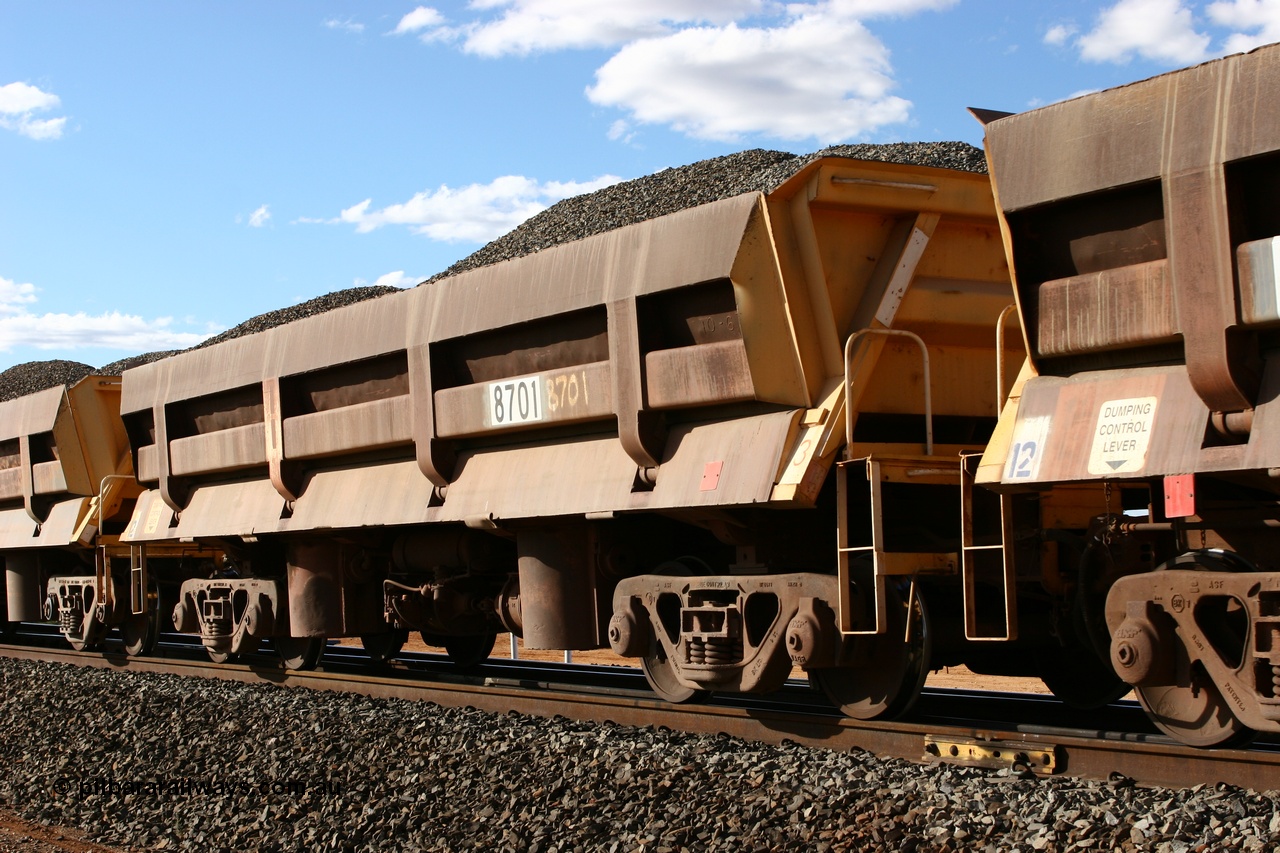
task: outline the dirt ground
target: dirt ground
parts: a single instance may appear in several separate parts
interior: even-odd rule
[[[929,674],[926,687],[1046,694],[1051,693],[1039,679],[978,675],[963,667],[951,667]],[[608,650],[572,651],[572,662],[577,664],[636,666],[634,661],[618,657]],[[526,650],[522,641],[517,640],[517,655],[519,659],[546,662],[562,662],[566,659],[563,651]],[[504,634],[498,637],[491,657],[501,659],[511,658],[510,635]],[[412,632],[405,651],[441,653],[441,649],[424,644],[417,632]],[[341,645],[360,646],[359,639],[340,640]],[[794,678],[804,678],[804,671],[798,669],[793,672]]]
[[[83,840],[83,833],[78,830],[59,827],[50,827],[24,819],[9,811],[0,809],[0,849],[9,853],[118,853],[118,849]]]

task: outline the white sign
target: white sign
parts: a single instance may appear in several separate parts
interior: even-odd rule
[[[1101,405],[1094,431],[1088,467],[1089,473],[1097,475],[1139,472],[1145,465],[1157,404],[1157,397],[1143,397],[1106,401]]]
[[[1033,481],[1037,479],[1041,461],[1043,457],[1051,419],[1048,414],[1021,419],[1016,427],[1009,455],[1007,459],[1004,477],[1004,482]]]
[[[536,375],[499,382],[490,383],[488,387],[488,423],[492,426],[504,426],[515,424],[540,421],[545,418],[545,403],[543,399],[543,386],[541,376]]]

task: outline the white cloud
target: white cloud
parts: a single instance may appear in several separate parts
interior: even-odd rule
[[[1206,10],[1208,17],[1217,25],[1238,31],[1225,38],[1224,48],[1227,53],[1247,51],[1264,44],[1280,41],[1280,0],[1220,0],[1209,5]]]
[[[324,21],[324,26],[330,29],[343,31],[355,34],[363,33],[365,28],[364,24],[355,21],[351,18],[340,19],[338,18],[329,18]]]
[[[473,184],[456,189],[442,185],[438,190],[418,192],[409,201],[371,210],[372,199],[367,199],[342,211],[338,219],[326,221],[354,224],[358,233],[367,233],[385,225],[406,225],[414,232],[438,241],[483,243],[502,235],[556,201],[616,183],[620,178],[609,175],[588,182],[540,182],[523,176],[502,176],[486,184]]]
[[[1058,46],[1063,45],[1078,31],[1074,24],[1060,24],[1052,27],[1046,32],[1043,38],[1044,43],[1051,45]]]
[[[804,6],[805,13],[777,27],[704,27],[687,29],[664,37],[639,40],[625,46],[596,72],[596,84],[586,89],[590,101],[628,111],[637,122],[665,124],[698,138],[732,141],[751,132],[792,140],[812,138],[826,144],[862,137],[873,130],[907,120],[911,102],[890,93],[894,87],[887,49],[859,20],[832,6]]]
[[[441,26],[445,20],[444,16],[437,10],[430,7],[420,6],[402,17],[392,34],[399,35],[416,32]]]
[[[18,82],[0,86],[0,112],[9,115],[15,115],[55,108],[60,105],[60,99],[55,95],[44,92],[37,87]]]
[[[27,310],[21,306],[37,302],[36,289],[32,283],[18,283],[12,280],[0,276],[0,314],[9,314],[20,313]]]
[[[961,0],[820,0],[816,3],[810,0],[788,4],[787,9],[791,15],[798,15],[813,11],[826,10],[832,14],[847,18],[864,19],[880,17],[904,17],[925,11],[938,11],[958,4]]]
[[[424,280],[426,276],[406,276],[403,269],[383,274],[370,283],[367,279],[355,278],[352,285],[356,287],[373,286],[384,286],[402,288],[406,288],[415,286]]]
[[[896,95],[888,49],[864,24],[874,18],[900,18],[954,7],[960,0],[664,0],[609,4],[595,0],[471,0],[466,9],[471,19],[447,24],[434,8],[420,7],[402,19],[395,32],[416,32],[424,42],[452,42],[466,52],[486,57],[517,56],[568,49],[608,50],[613,54],[595,73],[595,82],[584,89],[591,102],[623,111],[606,132],[610,139],[631,144],[642,124],[661,124],[695,137],[730,141],[754,133],[790,140],[812,138],[824,143],[857,139],[909,117],[910,102]]]
[[[172,329],[173,320],[170,316],[147,320],[142,317],[113,311],[98,315],[57,313],[36,314],[28,310],[27,306],[37,301],[37,288],[29,283],[20,284],[0,276],[0,350],[6,351],[17,346],[28,346],[40,349],[65,351],[80,348],[115,348],[136,352],[190,347],[203,340],[218,329],[201,333],[183,332]]]
[[[35,140],[57,139],[62,136],[67,118],[63,117],[42,120],[22,117],[12,129],[23,135]],[[4,120],[0,120],[1,125]]]
[[[0,128],[11,130],[35,140],[57,139],[61,137],[66,123],[66,117],[42,119],[35,118],[33,114],[58,108],[61,103],[59,97],[23,82],[14,82],[0,87]]]
[[[258,228],[265,226],[269,221],[271,217],[268,204],[263,204],[251,213],[248,220],[249,227]]]
[[[473,8],[501,10],[501,16],[495,20],[473,23],[462,29],[465,34],[463,50],[483,56],[522,55],[543,51],[611,47],[638,39],[669,34],[675,27],[699,24],[725,24],[761,13],[766,0],[705,0],[696,4],[683,0],[648,0],[644,2],[609,3],[598,0],[487,0],[471,4]]]
[[[1116,4],[1101,11],[1096,28],[1079,38],[1077,42],[1082,58],[1092,61],[1124,63],[1137,56],[1145,59],[1183,64],[1198,62],[1208,57],[1210,37],[1196,30],[1191,9],[1178,0],[1120,0]]]
[[[613,141],[622,141],[628,143],[634,139],[635,135],[632,131],[630,123],[623,119],[618,119],[613,122],[607,132],[607,138]]]

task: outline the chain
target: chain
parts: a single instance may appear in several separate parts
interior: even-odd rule
[[[1102,544],[1106,547],[1110,547],[1112,543],[1112,535],[1114,528],[1111,516],[1112,485],[1111,481],[1104,481],[1104,503],[1106,523],[1102,538]]]

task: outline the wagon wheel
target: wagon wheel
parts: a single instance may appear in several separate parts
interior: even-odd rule
[[[918,593],[910,599],[910,638],[906,639],[908,604],[894,585],[887,589],[887,629],[878,634],[859,636],[852,641],[866,646],[857,650],[860,664],[810,670],[809,676],[844,714],[856,719],[888,719],[907,713],[919,697],[927,674],[931,645],[931,630],[926,608]]]
[[[85,586],[86,600],[79,605],[83,608],[83,615],[77,636],[63,629],[61,633],[74,651],[100,651],[103,639],[108,630],[97,617],[97,602],[96,595],[92,586]]]
[[[102,647],[102,642],[101,638],[90,639],[78,638],[67,636],[66,639],[73,650],[78,651],[99,651]]]
[[[239,659],[239,655],[231,652],[206,647],[206,652],[208,656],[213,663],[221,664],[234,663]]]
[[[149,588],[151,600],[145,613],[132,615],[119,626],[126,654],[132,657],[151,654],[156,647],[161,631],[161,605],[158,587],[152,583]]]
[[[668,657],[666,650],[651,628],[648,654],[641,658],[641,668],[650,687],[658,697],[670,703],[677,704],[704,700],[710,695],[710,691],[685,686],[678,680],[674,666]],[[712,569],[706,561],[696,556],[683,556],[660,564],[654,569],[653,574],[661,575],[694,577],[712,575]]]
[[[408,631],[404,629],[390,629],[379,633],[361,634],[360,638],[364,649],[374,663],[382,664],[394,659],[402,649],[408,638]]]
[[[1235,717],[1215,681],[1202,664],[1192,660],[1179,636],[1174,647],[1175,659],[1173,683],[1134,687],[1141,705],[1159,729],[1180,742],[1199,747],[1221,747],[1239,745],[1250,741],[1257,734]],[[1159,570],[1252,571],[1253,567],[1233,554],[1198,551],[1182,555],[1162,565]],[[1198,615],[1197,621],[1210,620],[1216,624],[1204,626],[1206,634],[1211,627],[1218,631],[1238,634],[1242,645],[1249,618],[1238,608],[1224,607],[1220,613]]]
[[[709,691],[687,687],[678,680],[675,670],[667,656],[665,648],[656,637],[651,637],[649,645],[650,652],[641,659],[641,667],[646,680],[655,694],[660,698],[670,703],[679,704],[695,701],[701,701],[709,695]]]
[[[85,615],[79,637],[64,632],[64,636],[74,651],[100,651],[107,628],[91,612]]]
[[[491,630],[479,635],[450,635],[442,637],[433,637],[436,645],[442,645],[455,667],[464,669],[476,667],[489,658],[496,642],[497,632]],[[424,633],[424,642],[430,642]]]
[[[307,671],[315,669],[323,655],[326,647],[326,637],[274,637],[273,641],[285,669],[291,671]]]

